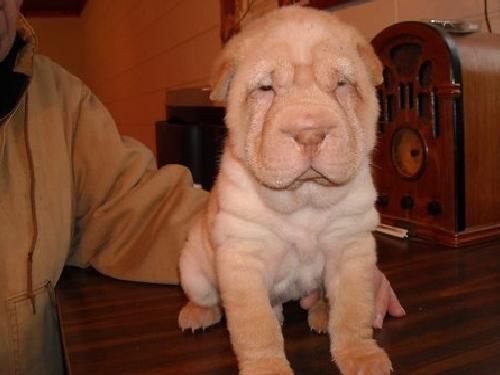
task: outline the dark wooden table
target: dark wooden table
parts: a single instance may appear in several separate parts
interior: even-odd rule
[[[387,274],[405,307],[408,316],[401,319],[387,318],[383,329],[375,333],[376,339],[387,351],[393,362],[395,374],[427,375],[432,374],[500,374],[500,242],[465,248],[455,249],[380,237],[379,241],[379,261],[381,269]],[[179,287],[153,285],[114,280],[90,270],[66,268],[56,289],[67,364],[69,374],[211,374],[216,375],[237,374],[237,367],[224,323],[197,333],[181,332],[177,325],[177,313],[186,300]],[[305,312],[295,302],[285,305],[285,323],[283,328],[287,355],[297,374],[339,374],[331,360],[327,336],[315,334],[308,329]]]

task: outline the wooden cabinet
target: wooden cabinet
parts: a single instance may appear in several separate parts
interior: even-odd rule
[[[167,95],[167,101],[166,120],[156,122],[156,136],[157,162],[159,166],[167,164],[181,164],[187,166],[191,171],[195,183],[200,185],[207,190],[211,188],[218,170],[218,161],[226,132],[224,121],[225,107],[212,103],[208,98],[208,91],[202,87],[194,87],[179,90],[169,91]]]

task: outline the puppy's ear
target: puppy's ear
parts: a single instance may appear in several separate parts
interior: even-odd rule
[[[215,64],[212,76],[212,83],[211,85],[212,89],[210,95],[210,99],[214,101],[226,101],[228,94],[230,85],[235,73],[235,69],[236,62],[233,54],[228,51],[224,51],[222,55],[218,59]]]
[[[375,86],[383,83],[383,66],[381,62],[377,56],[371,44],[366,41],[363,37],[360,37],[357,42],[357,49],[359,54],[366,65],[371,76],[373,85]]]

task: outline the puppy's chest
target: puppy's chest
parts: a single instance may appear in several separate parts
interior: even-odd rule
[[[284,253],[282,258],[274,273],[274,281],[272,289],[272,299],[277,302],[284,302],[289,300],[296,299],[321,286],[322,284],[325,262],[325,255],[320,246],[320,233],[321,223],[317,222],[314,226],[314,221],[310,221],[306,224],[297,226],[290,223],[282,228],[282,238],[284,249]]]
[[[271,298],[274,302],[279,303],[297,299],[322,285],[325,262],[325,255],[319,250],[305,254],[300,252],[295,248],[291,248],[286,251],[274,274],[273,285],[271,289]]]
[[[297,257],[300,261],[307,262],[321,253],[320,244],[321,235],[327,228],[328,219],[326,215],[315,215],[310,213],[306,213],[297,217],[293,217],[282,220],[276,219],[274,231],[280,238],[286,250],[287,255]]]

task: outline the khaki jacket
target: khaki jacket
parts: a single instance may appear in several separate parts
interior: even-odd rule
[[[29,85],[15,108],[2,121],[0,136],[0,374],[58,375],[64,373],[57,319],[53,299],[53,290],[65,265],[92,266],[103,273],[117,278],[164,283],[178,283],[177,261],[179,252],[193,217],[205,201],[206,193],[193,187],[191,176],[184,167],[172,165],[156,170],[153,154],[139,143],[119,135],[110,114],[82,82],[48,59],[34,54],[35,36],[22,17],[18,23],[18,34],[28,43],[17,55],[15,70],[29,76]]]

